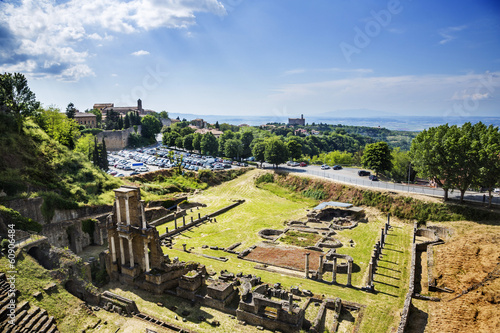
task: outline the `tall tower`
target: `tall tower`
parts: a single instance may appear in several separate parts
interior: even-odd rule
[[[141,99],[138,99],[137,102],[137,107],[139,112],[142,113],[143,111],[142,107],[142,103]]]

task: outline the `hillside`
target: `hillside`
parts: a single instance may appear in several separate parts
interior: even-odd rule
[[[76,202],[93,204],[104,203],[111,203],[112,197],[108,197],[104,194],[108,191],[119,186],[121,181],[110,176],[93,166],[85,156],[69,149],[48,136],[35,122],[29,119],[24,122],[21,132],[17,133],[14,119],[8,115],[0,113],[0,140],[0,188],[6,195],[1,200],[16,198],[40,196],[48,197],[62,205],[74,206]]]

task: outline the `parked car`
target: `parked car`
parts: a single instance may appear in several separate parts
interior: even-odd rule
[[[343,169],[342,166],[338,165],[336,165],[331,168],[334,170],[339,170]]]
[[[130,173],[130,176],[137,175],[140,173],[136,171],[134,171]]]
[[[358,176],[370,176],[370,172],[365,170],[359,170],[358,172]]]
[[[300,165],[300,167],[306,167],[307,165],[307,163],[305,162],[301,162]]]
[[[322,165],[321,168],[323,170],[327,170],[331,168],[327,165]]]
[[[374,175],[370,175],[369,178],[371,181],[378,181],[378,180],[377,176]]]

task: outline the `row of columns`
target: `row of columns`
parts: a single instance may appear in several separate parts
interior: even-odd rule
[[[347,286],[351,286],[352,269],[353,261],[349,259],[347,261],[348,266],[347,271]],[[337,283],[336,279],[337,273],[337,258],[335,257],[333,258],[332,273],[332,283],[335,284]],[[323,269],[323,259],[324,255],[320,255],[319,258],[318,279],[322,281]],[[305,253],[305,278],[308,279],[309,277],[309,257],[310,253]]]
[[[144,200],[140,200],[139,205],[139,206],[141,213],[141,220],[142,228],[146,230],[146,221],[144,205]],[[125,219],[126,225],[130,225],[131,223],[130,214],[129,201],[129,197],[125,197],[125,212],[126,214]],[[116,197],[116,209],[117,223],[120,224],[123,222],[122,219],[120,207],[120,197]]]
[[[122,266],[126,264],[125,263],[124,239],[128,240],[129,259],[131,269],[135,266],[135,261],[133,253],[133,237],[125,237],[119,236],[119,241],[120,263]],[[146,272],[150,272],[149,251],[149,241],[146,239],[144,239],[144,250],[145,268]],[[111,237],[111,251],[113,264],[117,262],[116,247],[115,241],[115,237]]]
[[[374,289],[373,283],[377,265],[382,255],[382,250],[385,246],[386,240],[387,235],[390,228],[390,214],[388,214],[387,221],[381,231],[380,239],[375,243],[373,253],[369,263],[368,271],[368,275],[367,286],[370,290]]]

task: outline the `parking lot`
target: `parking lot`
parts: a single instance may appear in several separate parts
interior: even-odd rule
[[[177,150],[172,147],[168,148],[157,144],[156,146],[147,148],[127,149],[109,153],[108,156],[109,169],[108,173],[116,177],[124,177],[161,169],[167,169],[180,166],[183,170],[197,171],[205,169],[210,170],[219,170],[230,169],[236,167],[249,166],[244,162],[239,162],[217,157],[207,156]]]

